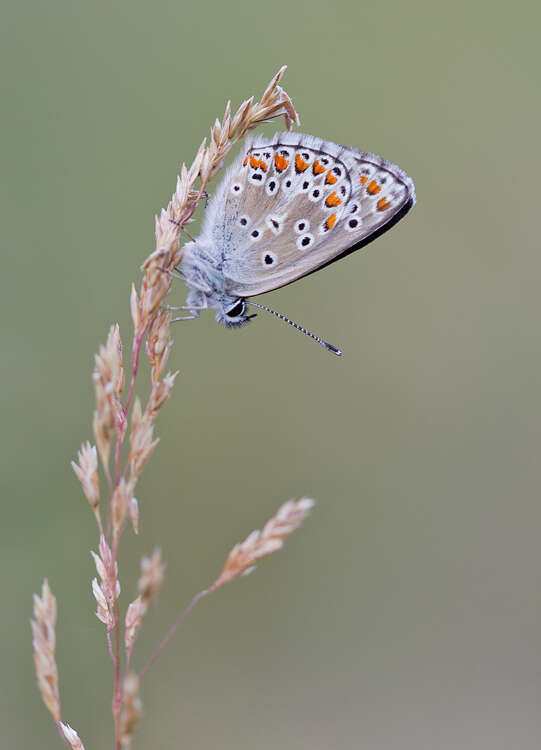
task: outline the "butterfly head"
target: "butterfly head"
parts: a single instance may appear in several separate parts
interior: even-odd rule
[[[252,318],[256,317],[256,314],[246,315],[246,303],[244,299],[239,297],[223,297],[220,301],[216,315],[217,322],[221,323],[227,327],[240,327],[249,322]]]

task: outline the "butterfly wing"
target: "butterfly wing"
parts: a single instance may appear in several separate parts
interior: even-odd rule
[[[202,236],[211,234],[212,243],[220,255],[227,291],[234,295],[246,297],[276,289],[325,266],[373,240],[400,220],[415,203],[414,185],[402,170],[375,155],[296,133],[279,133],[270,141],[260,138],[252,142],[229,170],[207,212]]]

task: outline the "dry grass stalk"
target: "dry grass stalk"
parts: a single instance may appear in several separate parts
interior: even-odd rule
[[[136,498],[132,497],[129,503],[128,511],[133,530],[135,534],[139,534],[139,513],[138,502]]]
[[[124,386],[124,372],[122,358],[122,349],[118,324],[111,326],[105,347],[101,345],[95,357],[95,366],[93,377],[96,399],[96,406],[93,423],[94,435],[104,470],[108,473],[109,460],[111,443],[114,432],[123,434],[125,427],[125,418],[120,400],[120,396]]]
[[[302,498],[297,501],[291,500],[284,503],[267,523],[261,531],[253,531],[244,542],[236,545],[231,551],[221,574],[209,587],[196,594],[188,605],[181,613],[141,672],[140,677],[145,675],[176,632],[185,618],[201,599],[214,591],[223,584],[230,582],[241,575],[245,575],[253,571],[258,560],[280,549],[283,545],[285,538],[290,534],[306,519],[314,505],[314,501],[308,498]]]
[[[151,412],[146,410],[143,414],[142,407],[139,398],[136,398],[132,412],[130,439],[130,485],[134,486],[144,465],[149,458],[152,452],[158,443],[160,439],[153,439],[154,419]]]
[[[33,638],[34,662],[37,679],[38,687],[45,705],[52,715],[61,738],[68,742],[74,750],[84,750],[83,745],[75,731],[68,725],[61,723],[61,707],[59,689],[58,670],[55,656],[56,638],[55,629],[57,613],[56,600],[50,589],[47,579],[42,584],[41,597],[34,593],[34,618],[31,622]]]
[[[92,551],[91,554],[94,560],[97,572],[101,580],[99,585],[95,577],[92,582],[92,589],[98,605],[96,616],[106,625],[109,632],[114,628],[116,623],[115,612],[115,606],[120,594],[120,583],[118,579],[118,565],[114,557],[111,549],[102,535],[99,544],[99,556]]]
[[[72,466],[96,519],[99,535],[99,554],[92,552],[99,579],[93,578],[92,588],[97,604],[96,615],[106,627],[107,643],[114,669],[112,708],[115,724],[115,748],[130,747],[134,728],[141,714],[139,681],[185,616],[202,597],[245,572],[260,558],[280,548],[284,539],[309,513],[313,501],[305,499],[287,502],[260,532],[255,532],[232,550],[220,576],[212,585],[195,596],[139,676],[129,673],[122,676],[121,628],[124,624],[124,660],[127,668],[141,623],[163,581],[164,567],[159,550],[142,560],[137,596],[129,605],[122,619],[119,604],[120,586],[117,560],[121,535],[129,518],[136,534],[139,526],[139,507],[133,493],[141,472],[159,441],[154,436],[154,421],[170,396],[178,373],[164,373],[172,344],[170,332],[171,315],[160,307],[170,289],[174,272],[180,261],[179,231],[191,218],[209,183],[218,173],[232,147],[252,129],[273,118],[283,116],[287,129],[300,121],[289,97],[279,85],[285,66],[272,79],[258,102],[247,98],[233,115],[228,101],[223,118],[212,126],[208,143],[203,141],[190,167],[182,165],[173,197],[155,222],[156,247],[142,266],[144,273],[140,291],[132,284],[130,310],[134,328],[128,389],[126,394],[122,343],[118,325],[111,326],[106,342],[96,354],[93,375],[96,403],[92,422],[95,445],[85,442]],[[54,653],[56,608],[55,600],[45,581],[41,597],[35,596],[33,630],[35,663],[39,689],[65,740],[76,750],[84,748],[77,734],[69,725],[61,723],[58,678]],[[151,366],[151,390],[145,407],[135,393],[140,356],[146,336],[146,356]],[[98,457],[108,485],[108,499],[104,507],[106,523],[102,523],[98,465]]]
[[[64,736],[66,740],[69,744],[73,750],[84,750],[84,747],[77,733],[73,728],[66,724],[60,723],[61,728]]]
[[[161,381],[157,382],[153,385],[146,409],[146,414],[148,414],[153,421],[155,419],[159,411],[168,399],[170,395],[179,371],[174,373],[169,372]]]
[[[138,677],[135,673],[128,673],[124,679],[122,692],[123,700],[120,714],[119,731],[121,745],[125,748],[131,748],[133,734],[136,726],[142,714],[142,704],[139,693],[139,687],[140,681]]]
[[[71,465],[77,477],[81,483],[83,491],[97,519],[99,518],[99,503],[100,497],[98,471],[98,460],[96,448],[87,441],[81,445],[81,449],[78,453],[78,463],[72,460]]]
[[[161,551],[157,548],[150,557],[144,556],[141,561],[141,574],[137,586],[139,593],[138,597],[128,606],[125,623],[125,643],[126,659],[129,664],[135,640],[143,619],[151,603],[157,595],[163,582],[165,567],[161,557]]]
[[[146,606],[148,607],[158,594],[163,582],[165,570],[165,565],[162,559],[160,550],[156,548],[151,556],[144,556],[141,561],[141,574],[137,584],[138,592]]]
[[[262,531],[253,531],[244,542],[237,544],[231,551],[221,574],[212,587],[216,588],[235,579],[239,576],[251,571],[259,559],[276,551],[282,547],[286,537],[296,529],[309,514],[315,502],[308,498],[302,498],[297,501],[291,500],[283,504],[272,518],[267,522]]]
[[[143,601],[140,595],[136,599],[129,604],[126,612],[125,623],[124,645],[125,649],[127,663],[129,663],[138,632],[142,623],[143,618],[147,611],[147,606]]]
[[[58,672],[55,655],[56,639],[55,630],[57,610],[55,598],[51,591],[47,579],[42,584],[41,597],[34,593],[34,618],[31,622],[33,639],[34,661],[38,685],[43,701],[56,722],[60,721],[61,711],[58,678]]]
[[[114,541],[118,539],[128,513],[129,506],[131,502],[131,490],[122,476],[114,490],[111,499],[111,509],[113,536]]]
[[[166,364],[172,345],[170,330],[170,314],[167,310],[163,309],[157,313],[149,327],[146,344],[146,350],[148,359],[152,369],[152,381],[154,385],[157,382]]]

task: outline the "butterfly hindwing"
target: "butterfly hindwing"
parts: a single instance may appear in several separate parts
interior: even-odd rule
[[[272,141],[260,138],[251,143],[228,171],[207,213],[205,224],[220,252],[227,289],[233,294],[249,296],[276,289],[318,269],[376,237],[399,220],[415,202],[413,183],[402,170],[377,156],[297,133],[277,134]]]

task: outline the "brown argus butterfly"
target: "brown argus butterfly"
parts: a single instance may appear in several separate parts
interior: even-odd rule
[[[185,245],[182,266],[182,275],[189,289],[186,306],[191,314],[180,320],[197,317],[201,309],[215,308],[217,321],[229,327],[240,327],[255,316],[245,314],[248,304],[268,311],[310,336],[334,353],[340,355],[341,351],[280,314],[247,298],[277,289],[326,266],[371,242],[398,222],[415,205],[414,183],[400,168],[373,154],[298,133],[279,133],[271,140],[259,137],[250,142],[227,172],[206,211],[200,236]]]

